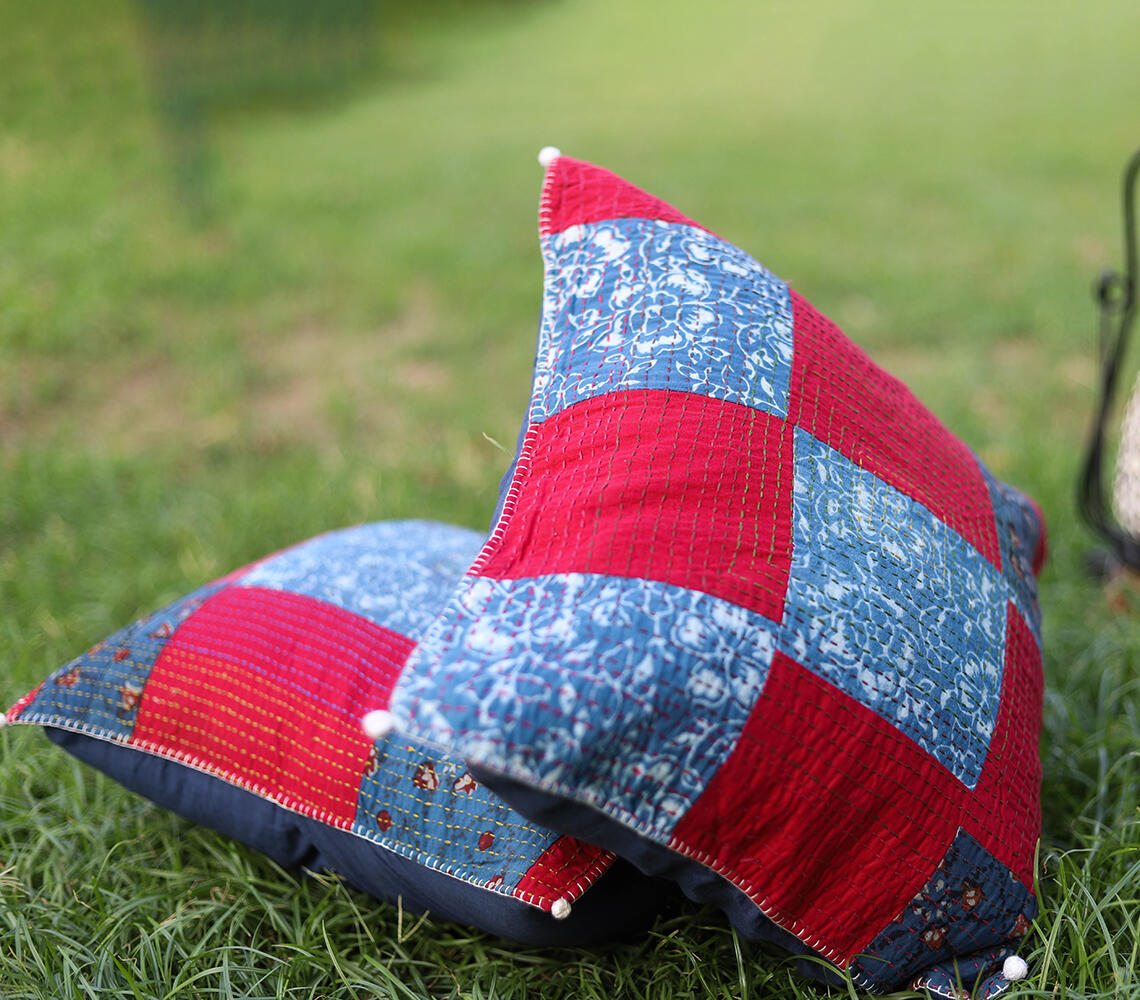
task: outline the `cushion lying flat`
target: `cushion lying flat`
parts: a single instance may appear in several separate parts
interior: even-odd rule
[[[377,897],[526,942],[552,944],[603,940],[644,927],[652,916],[661,891],[606,851],[528,823],[475,780],[461,761],[412,740],[367,737],[360,726],[365,712],[384,707],[405,660],[479,547],[482,536],[463,528],[416,520],[365,525],[323,535],[209,584],[112,636],[49,677],[7,714],[9,722],[42,725],[54,741],[128,787],[191,819],[233,836],[287,866],[330,870]]]
[[[533,388],[520,446],[491,536],[397,682],[391,706],[405,734],[448,747],[529,818],[613,849],[649,872],[671,876],[694,898],[718,902],[742,932],[827,961],[802,963],[824,977],[843,969],[859,984],[884,991],[914,983],[940,993],[975,979],[980,996],[1008,986],[1000,968],[1034,917],[1033,861],[1039,828],[1041,652],[1035,576],[1044,556],[1044,530],[1035,504],[1000,481],[899,382],[882,371],[829,320],[755,260],[662,202],[597,166],[558,156],[547,168],[539,219],[546,282]]]

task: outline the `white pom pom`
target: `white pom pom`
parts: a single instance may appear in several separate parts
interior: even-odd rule
[[[396,726],[395,717],[387,710],[374,710],[364,715],[361,721],[362,728],[369,737],[376,740],[386,737],[392,733]]]
[[[1028,972],[1028,968],[1027,964],[1023,959],[1016,955],[1011,955],[1005,959],[1002,969],[1002,973],[1005,979],[1012,981],[1017,981],[1025,978]]]
[[[552,146],[545,146],[538,154],[537,158],[540,165],[545,169],[549,168],[555,159],[562,155],[560,150],[556,147]]]
[[[555,900],[552,906],[551,913],[554,918],[558,920],[563,920],[570,916],[572,907],[570,901],[565,898],[560,898]]]
[[[0,714],[0,728],[6,727],[9,723],[9,721],[6,714]]]

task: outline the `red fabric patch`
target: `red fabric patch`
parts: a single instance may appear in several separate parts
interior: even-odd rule
[[[580,897],[613,862],[614,854],[569,836],[561,836],[545,849],[522,877],[511,893],[514,897],[538,906],[548,912],[560,897],[572,902]]]
[[[14,722],[25,709],[31,704],[42,689],[45,682],[41,682],[30,691],[22,697],[7,711],[6,716],[9,721]]]
[[[901,382],[884,372],[831,322],[794,291],[790,291],[794,318],[794,356],[788,419],[909,497],[921,503],[975,547],[1000,570],[1001,556],[988,485],[973,453],[932,415]]]
[[[517,501],[496,544],[478,565],[479,575],[498,579],[578,572],[647,579],[693,589],[736,603],[780,622],[790,567],[793,478],[793,429],[778,418],[747,407],[689,393],[635,389],[581,401],[533,428],[520,459],[516,483]]]
[[[734,880],[767,915],[836,962],[844,965],[882,929],[884,914],[898,914],[936,870],[956,832],[966,790],[952,775],[895,728],[789,658],[777,653],[762,693],[732,754],[675,829],[671,847],[717,871],[734,873]]]
[[[612,172],[585,162],[563,156],[555,160],[546,173],[540,208],[540,235],[547,236],[577,225],[620,218],[643,218],[704,228],[660,199],[631,184]]]
[[[347,829],[353,824],[360,781],[367,765],[372,742],[361,730],[360,719],[366,711],[387,706],[394,681],[414,644],[407,638],[335,606],[305,596],[258,588],[231,587],[214,595],[177,630],[160,655],[147,682],[130,744],[163,752],[303,813]]]
[[[1043,673],[1041,652],[1029,627],[1011,603],[1008,613],[1006,654],[999,714],[981,775],[974,791],[975,805],[969,809],[962,827],[997,859],[1010,868],[1021,882],[1032,889],[1035,851],[1041,828],[1040,792],[1042,777],[1038,738],[1042,730]]]

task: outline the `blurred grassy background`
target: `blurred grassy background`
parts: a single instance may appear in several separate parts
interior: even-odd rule
[[[44,0],[33,7],[0,0],[0,660],[0,694],[7,700],[109,631],[236,565],[317,532],[362,520],[420,516],[484,526],[509,457],[486,438],[512,446],[527,395],[542,277],[536,235],[539,148],[548,143],[616,170],[744,248],[799,289],[911,388],[1003,477],[1038,497],[1052,528],[1052,558],[1043,580],[1050,689],[1046,739],[1045,939],[1033,988],[1081,996],[1136,989],[1136,917],[1122,903],[1140,875],[1136,619],[1112,606],[1079,568],[1091,541],[1073,517],[1073,482],[1091,408],[1095,349],[1090,283],[1102,264],[1120,265],[1119,174],[1140,137],[1140,7],[1128,1],[931,5],[855,0],[814,3],[561,0],[297,3]],[[0,738],[4,767],[33,754],[37,773],[71,775],[68,765],[21,733]],[[698,996],[744,991],[739,952]],[[98,793],[128,812],[131,800],[109,788]],[[50,858],[17,877],[38,884]],[[169,822],[148,812],[138,821],[153,832]],[[24,907],[25,931],[47,918]],[[481,972],[455,986],[465,996]]]

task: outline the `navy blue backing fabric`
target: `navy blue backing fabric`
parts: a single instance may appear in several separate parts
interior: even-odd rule
[[[162,807],[244,843],[288,870],[333,871],[355,888],[418,913],[428,912],[435,919],[494,929],[500,936],[531,946],[573,946],[609,941],[638,934],[652,922],[672,889],[668,882],[644,879],[631,865],[619,861],[573,905],[571,914],[561,921],[515,898],[476,887],[387,850],[359,836],[291,812],[248,791],[171,760],[64,729],[44,727],[47,737],[64,750]]]

